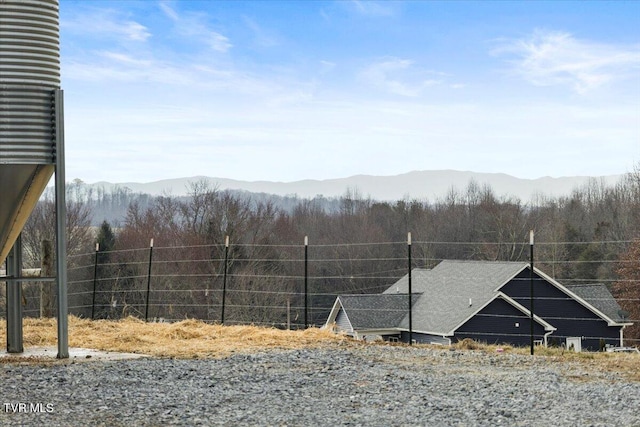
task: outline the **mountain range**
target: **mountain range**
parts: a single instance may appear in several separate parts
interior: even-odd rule
[[[482,173],[466,171],[444,170],[416,171],[398,175],[390,176],[357,175],[345,178],[321,180],[304,180],[289,182],[255,181],[243,181],[223,178],[199,176],[162,180],[148,183],[120,183],[98,182],[89,186],[103,187],[107,192],[116,187],[127,187],[135,193],[158,195],[184,196],[189,194],[189,184],[203,180],[219,190],[235,190],[284,196],[296,196],[300,198],[312,198],[319,195],[329,198],[342,196],[348,191],[357,191],[361,196],[383,201],[395,201],[403,199],[413,199],[435,201],[444,198],[452,188],[463,193],[471,181],[481,186],[489,185],[497,196],[517,197],[526,203],[539,195],[555,197],[571,194],[573,190],[586,184],[591,180],[595,179],[607,185],[614,185],[621,179],[622,175],[597,176],[545,177],[534,179],[524,179],[500,173]]]

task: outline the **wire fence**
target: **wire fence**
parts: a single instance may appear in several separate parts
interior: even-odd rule
[[[68,283],[69,312],[80,317],[98,319],[117,319],[129,316],[155,321],[175,321],[191,318],[226,324],[252,324],[294,329],[325,324],[338,294],[380,294],[414,268],[431,269],[443,260],[497,260],[529,262],[529,243],[425,242],[390,242],[312,245],[269,245],[227,244],[223,242],[213,245],[153,247],[113,251],[99,251],[69,256]],[[627,281],[632,290],[640,287],[640,282],[618,277],[616,270],[624,261],[605,256],[598,259],[566,259],[566,245],[595,245],[603,249],[615,247],[618,254],[627,247],[632,241],[601,242],[586,242],[536,243],[536,267],[562,284],[604,283],[608,287]],[[42,313],[42,288],[53,285],[25,282],[24,286],[24,315],[36,317]],[[638,291],[631,297],[620,297],[616,300],[624,307],[639,306]],[[524,322],[527,316],[509,316],[509,321]],[[536,298],[536,304],[550,303],[542,296]],[[629,323],[640,323],[640,319],[626,318]],[[595,333],[588,338],[599,339],[604,338]],[[556,315],[555,321],[568,320]],[[489,315],[499,319],[501,314]]]

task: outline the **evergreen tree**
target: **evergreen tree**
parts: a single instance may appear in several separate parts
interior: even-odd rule
[[[101,225],[97,237],[97,243],[99,244],[99,248],[100,252],[107,252],[113,250],[115,245],[115,235],[109,223],[105,219]]]
[[[111,256],[110,251],[114,250],[116,239],[115,235],[109,223],[105,220],[101,225],[97,237],[98,248],[97,259],[97,264],[96,275],[98,295],[102,295],[96,298],[96,303],[99,308],[107,304],[108,304],[104,291],[110,286],[108,282],[99,280],[112,277],[113,268],[109,265]],[[104,317],[101,314],[97,314],[96,318]],[[104,310],[96,310],[96,313],[100,313]]]

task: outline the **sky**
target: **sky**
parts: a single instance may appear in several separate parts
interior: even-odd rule
[[[640,1],[496,1],[334,1],[60,0],[62,87],[65,93],[66,177],[87,182],[145,182],[200,175],[251,181],[284,181],[342,178],[357,175],[395,175],[417,170],[455,170],[509,174],[521,178],[610,175],[631,172],[640,162]]]

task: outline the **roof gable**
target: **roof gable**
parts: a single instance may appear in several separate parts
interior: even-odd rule
[[[401,321],[408,312],[408,294],[360,294],[356,295],[344,295],[338,296],[336,303],[345,312],[354,330],[379,329],[385,329],[398,327]],[[414,294],[412,297],[412,305],[417,302],[421,294]],[[329,318],[332,323],[339,312],[336,312],[333,319]]]
[[[412,292],[422,292],[423,296],[415,303],[413,313],[413,330],[422,332],[443,335],[449,335],[466,319],[470,317],[495,297],[498,289],[528,266],[523,262],[452,261],[444,260],[431,270],[418,269],[412,270]],[[389,287],[385,292],[387,294],[395,292],[408,292],[408,274]],[[400,325],[404,329],[408,329],[408,315],[405,315]]]
[[[478,313],[488,306],[497,299],[502,299],[524,315],[528,318],[531,316],[531,312],[526,308],[510,297],[502,292],[497,292],[494,297],[490,299],[487,303],[477,309],[472,315],[465,319],[450,332],[452,333],[466,323]],[[541,325],[546,331],[554,331],[558,329],[534,313],[534,321]]]

